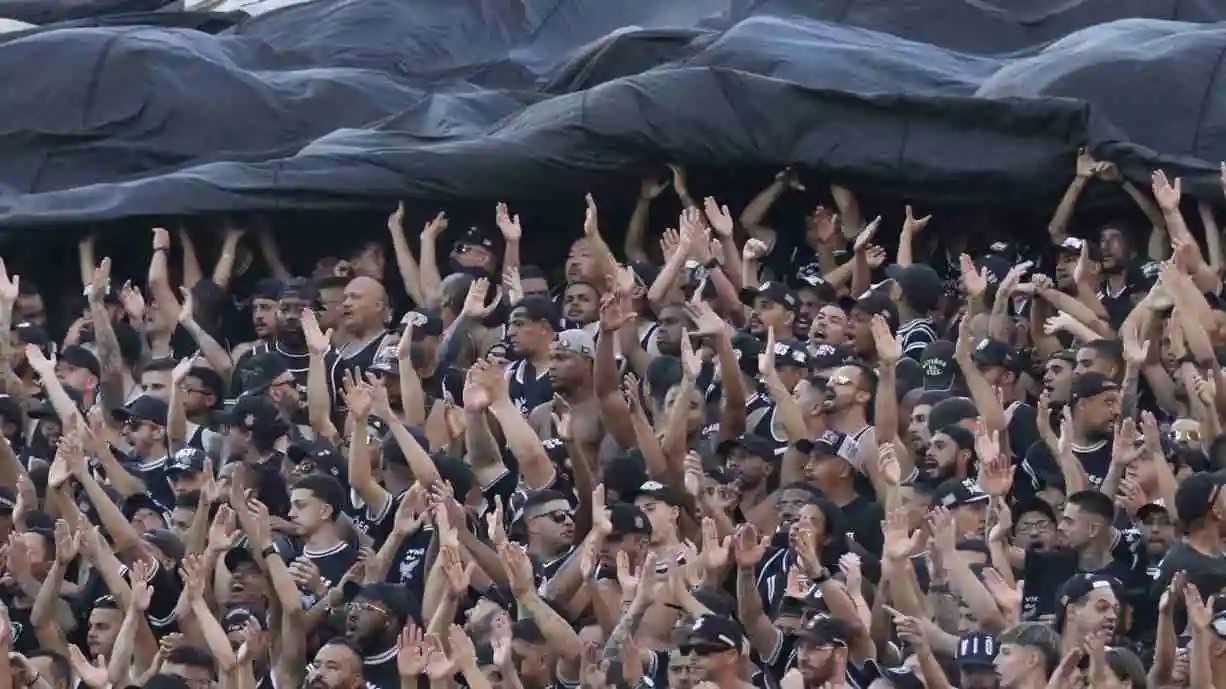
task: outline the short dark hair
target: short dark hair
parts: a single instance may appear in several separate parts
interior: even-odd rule
[[[189,645],[182,645],[176,647],[169,652],[165,662],[204,669],[215,673],[215,663],[212,655],[206,650]]]
[[[1081,510],[1089,512],[1100,517],[1109,523],[1115,519],[1115,505],[1110,497],[1096,490],[1082,490],[1068,496],[1066,502],[1077,506]]]
[[[1061,639],[1058,633],[1046,625],[1038,622],[1022,622],[1004,631],[999,638],[999,644],[1011,644],[1031,648],[1040,652],[1044,661],[1044,677],[1049,677],[1053,674],[1061,659]]]
[[[309,491],[332,508],[331,520],[336,521],[341,517],[345,496],[345,490],[338,480],[331,476],[323,474],[312,474],[303,477],[293,484],[292,489],[300,489]]]
[[[1086,348],[1093,350],[1099,356],[1110,360],[1118,364],[1123,362],[1123,354],[1122,345],[1118,340],[1098,339],[1089,342],[1083,345]]]

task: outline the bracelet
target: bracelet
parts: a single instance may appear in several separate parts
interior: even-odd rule
[[[168,248],[164,247],[155,247],[153,250],[155,254],[159,252],[168,252],[169,250]]]
[[[261,559],[265,559],[271,556],[279,556],[280,554],[276,547],[273,545],[269,545],[262,550],[260,554],[261,555]]]

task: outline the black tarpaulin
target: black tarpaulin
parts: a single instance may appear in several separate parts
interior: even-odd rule
[[[1045,202],[1066,183],[1076,149],[1086,143],[1139,182],[1157,165],[1186,177],[1185,190],[1217,193],[1217,161],[1226,157],[1226,93],[1218,66],[1226,49],[1226,26],[1206,23],[1226,18],[1226,2],[1127,0],[763,0],[720,0],[608,2],[604,0],[319,0],[243,21],[217,36],[188,29],[132,26],[44,30],[0,44],[0,80],[23,87],[0,94],[0,225],[8,227],[76,223],[143,215],[220,211],[356,208],[400,197],[436,199],[544,198],[583,190],[609,175],[674,162],[719,169],[801,164],[868,190],[1005,206]]]

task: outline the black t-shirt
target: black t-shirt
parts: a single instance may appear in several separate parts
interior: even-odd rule
[[[397,648],[394,646],[389,649],[363,658],[363,677],[368,687],[375,687],[379,689],[398,689],[401,685],[397,664]]]
[[[1059,588],[1071,577],[1082,572],[1078,564],[1078,551],[1062,547],[1045,553],[1032,547],[1026,551],[1024,569],[1026,576],[1023,587],[1022,618],[1029,621],[1037,620],[1039,616],[1057,613]],[[1123,586],[1129,603],[1135,607],[1142,602],[1148,579],[1146,554],[1141,534],[1132,528],[1116,532],[1112,550],[1112,560],[1107,566],[1095,572],[1118,580]]]
[[[509,395],[511,400],[524,415],[529,414],[532,409],[553,399],[552,383],[546,371],[538,371],[529,360],[522,360],[512,363],[507,370]]]
[[[1153,605],[1157,603],[1175,573],[1184,570],[1189,584],[1194,584],[1205,598],[1211,594],[1226,589],[1226,556],[1212,556],[1204,554],[1188,545],[1184,540],[1180,539],[1171,548],[1157,566],[1157,571],[1150,590]]]
[[[404,585],[419,601],[423,598],[426,573],[422,566],[433,536],[433,526],[424,522],[418,530],[404,539],[399,547],[386,577],[386,582]],[[396,513],[405,497],[404,493],[392,498],[378,514],[372,514],[364,507],[354,519],[355,525],[369,535],[375,543],[381,546],[391,534],[394,526]]]
[[[1016,499],[1021,500],[1032,498],[1045,488],[1053,478],[1063,476],[1058,463],[1045,443],[1040,441],[1032,444],[1015,472],[1014,495]],[[1091,488],[1099,488],[1106,477],[1111,463],[1112,448],[1110,440],[1104,439],[1088,446],[1074,446],[1073,453],[1087,475]]]
[[[375,338],[359,349],[346,356],[342,356],[337,352],[329,352],[329,356],[325,360],[327,367],[332,409],[337,416],[342,418],[347,411],[343,397],[334,392],[343,389],[343,382],[346,372],[355,370],[359,372],[359,379],[363,379],[365,373],[373,364],[383,339],[387,335],[386,331],[381,331]]]
[[[884,511],[880,503],[859,496],[854,500],[841,508],[845,523],[857,543],[870,553],[879,558],[883,550],[884,540],[881,525],[884,519]],[[838,533],[831,536],[838,537]]]
[[[330,588],[336,585],[340,581],[357,559],[359,555],[357,548],[349,542],[342,540],[334,546],[323,551],[315,552],[304,550],[302,556],[315,564],[319,571],[321,579],[326,587]],[[304,607],[308,609],[319,600],[312,592],[303,592]]]

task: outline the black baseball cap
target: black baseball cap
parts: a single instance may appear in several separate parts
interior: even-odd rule
[[[254,610],[246,606],[236,605],[227,608],[222,620],[222,625],[226,633],[230,633],[243,630],[248,622],[253,622],[258,625],[260,629],[265,629],[267,625],[258,613]]]
[[[858,361],[860,360],[853,347],[849,345],[834,345],[827,343],[820,343],[815,345],[811,345],[809,349],[810,357],[810,367],[815,370],[832,369]]]
[[[281,422],[278,410],[272,401],[263,395],[244,394],[239,397],[233,406],[225,415],[225,423],[231,427],[249,431],[259,428],[272,428]]]
[[[1096,261],[1102,260],[1101,245],[1097,242],[1089,241],[1076,237],[1068,236],[1055,246],[1057,254],[1064,253],[1074,253],[1079,255],[1084,245],[1089,244],[1089,256],[1091,260]]]
[[[279,298],[284,286],[282,282],[275,278],[265,278],[256,283],[251,295],[250,301],[260,300],[273,301],[277,301]]]
[[[278,301],[289,299],[296,299],[304,301],[311,305],[318,303],[318,290],[315,284],[307,278],[295,277],[284,282],[281,286],[281,290],[277,297]]]
[[[776,367],[787,366],[809,369],[811,359],[805,345],[797,340],[777,340],[775,344],[774,352]]]
[[[1097,589],[1106,588],[1111,589],[1118,599],[1123,600],[1123,588],[1121,582],[1113,577],[1098,573],[1092,573],[1087,572],[1073,575],[1060,587],[1058,598],[1059,605],[1061,609],[1069,604],[1081,601],[1093,591]]]
[[[854,441],[849,439],[848,435],[834,430],[828,430],[823,432],[816,438],[812,440],[804,439],[797,441],[794,445],[797,450],[812,457],[828,457],[839,458],[854,464],[856,448]]]
[[[1199,472],[1186,477],[1178,486],[1175,495],[1175,509],[1181,523],[1188,527],[1195,521],[1208,515],[1223,486],[1226,486],[1226,471],[1216,471],[1214,472]]]
[[[164,471],[167,476],[183,473],[198,474],[203,472],[207,456],[202,450],[194,447],[185,447],[178,450],[167,464]]]
[[[974,363],[982,367],[988,367],[999,366],[1008,371],[1017,372],[1020,368],[1020,361],[1013,346],[1000,340],[990,339],[984,339],[977,346],[972,355]]]
[[[1081,400],[1090,398],[1107,392],[1120,390],[1119,385],[1103,374],[1092,371],[1086,371],[1075,378],[1071,387],[1071,400],[1074,404]]]
[[[955,359],[955,344],[947,340],[936,340],[926,345],[920,356],[920,363],[923,373],[923,386],[925,390],[940,391],[950,391],[960,386],[961,380],[961,372]]]
[[[294,464],[313,463],[315,470],[338,479],[342,479],[345,460],[332,444],[320,437],[313,440],[299,439],[294,441],[286,448],[286,457]]]
[[[797,631],[796,635],[801,642],[821,646],[827,645],[846,646],[852,635],[848,625],[837,617],[824,613],[819,613],[812,617]]]
[[[797,278],[796,285],[797,290],[808,289],[815,293],[819,301],[826,303],[837,301],[837,292],[834,286],[820,276],[811,274],[807,274]]]
[[[716,448],[716,454],[721,457],[725,457],[731,454],[734,449],[739,448],[744,450],[750,455],[773,461],[774,457],[775,443],[765,437],[751,433],[746,433],[734,438],[720,441]]]
[[[900,319],[897,306],[887,293],[881,290],[870,290],[856,299],[852,309],[870,316],[881,315],[886,321],[892,333],[897,330]]]
[[[86,369],[97,378],[101,376],[101,366],[97,355],[90,349],[81,345],[69,345],[60,352],[58,358],[59,362],[78,368]]]
[[[748,332],[738,331],[731,337],[731,345],[742,373],[751,377],[759,376],[758,359],[765,349],[764,343]]]
[[[783,282],[775,281],[767,281],[756,287],[747,287],[742,289],[740,295],[743,302],[752,306],[752,302],[759,298],[785,306],[789,310],[795,311],[799,306],[799,300],[794,291]]]
[[[160,426],[167,425],[168,407],[166,401],[147,395],[141,395],[124,406],[113,411],[113,417],[120,422],[136,421],[153,423]]]
[[[746,646],[746,637],[739,623],[729,617],[712,614],[706,614],[696,618],[678,634],[678,647],[682,653],[704,655],[733,651],[742,652]]]
[[[140,509],[148,509],[164,517],[166,509],[150,495],[144,492],[131,494],[122,500],[121,508],[122,512],[126,519],[131,520]]]
[[[610,519],[613,529],[610,536],[616,538],[636,534],[640,534],[649,537],[652,533],[651,525],[644,512],[635,505],[626,503],[614,503],[609,506]]]
[[[242,390],[249,393],[262,393],[277,379],[289,371],[287,364],[279,355],[273,352],[265,352],[260,354],[252,355],[242,362],[238,370]]]
[[[972,632],[963,635],[958,641],[955,654],[955,662],[960,669],[967,670],[991,670],[995,668],[995,660],[999,647],[999,642],[995,636],[986,632]]]
[[[944,292],[944,282],[938,273],[931,266],[921,263],[914,263],[906,266],[894,264],[887,267],[886,274],[897,283],[901,289],[903,298],[917,311],[926,313],[935,309]]]
[[[955,478],[946,480],[937,486],[932,497],[932,505],[952,509],[970,504],[987,503],[990,499],[990,495],[981,489],[976,482],[970,479],[959,479]]]
[[[640,485],[634,499],[643,498],[647,498],[661,501],[671,506],[677,507],[682,505],[684,501],[683,493],[678,489],[653,480],[651,480]]]

